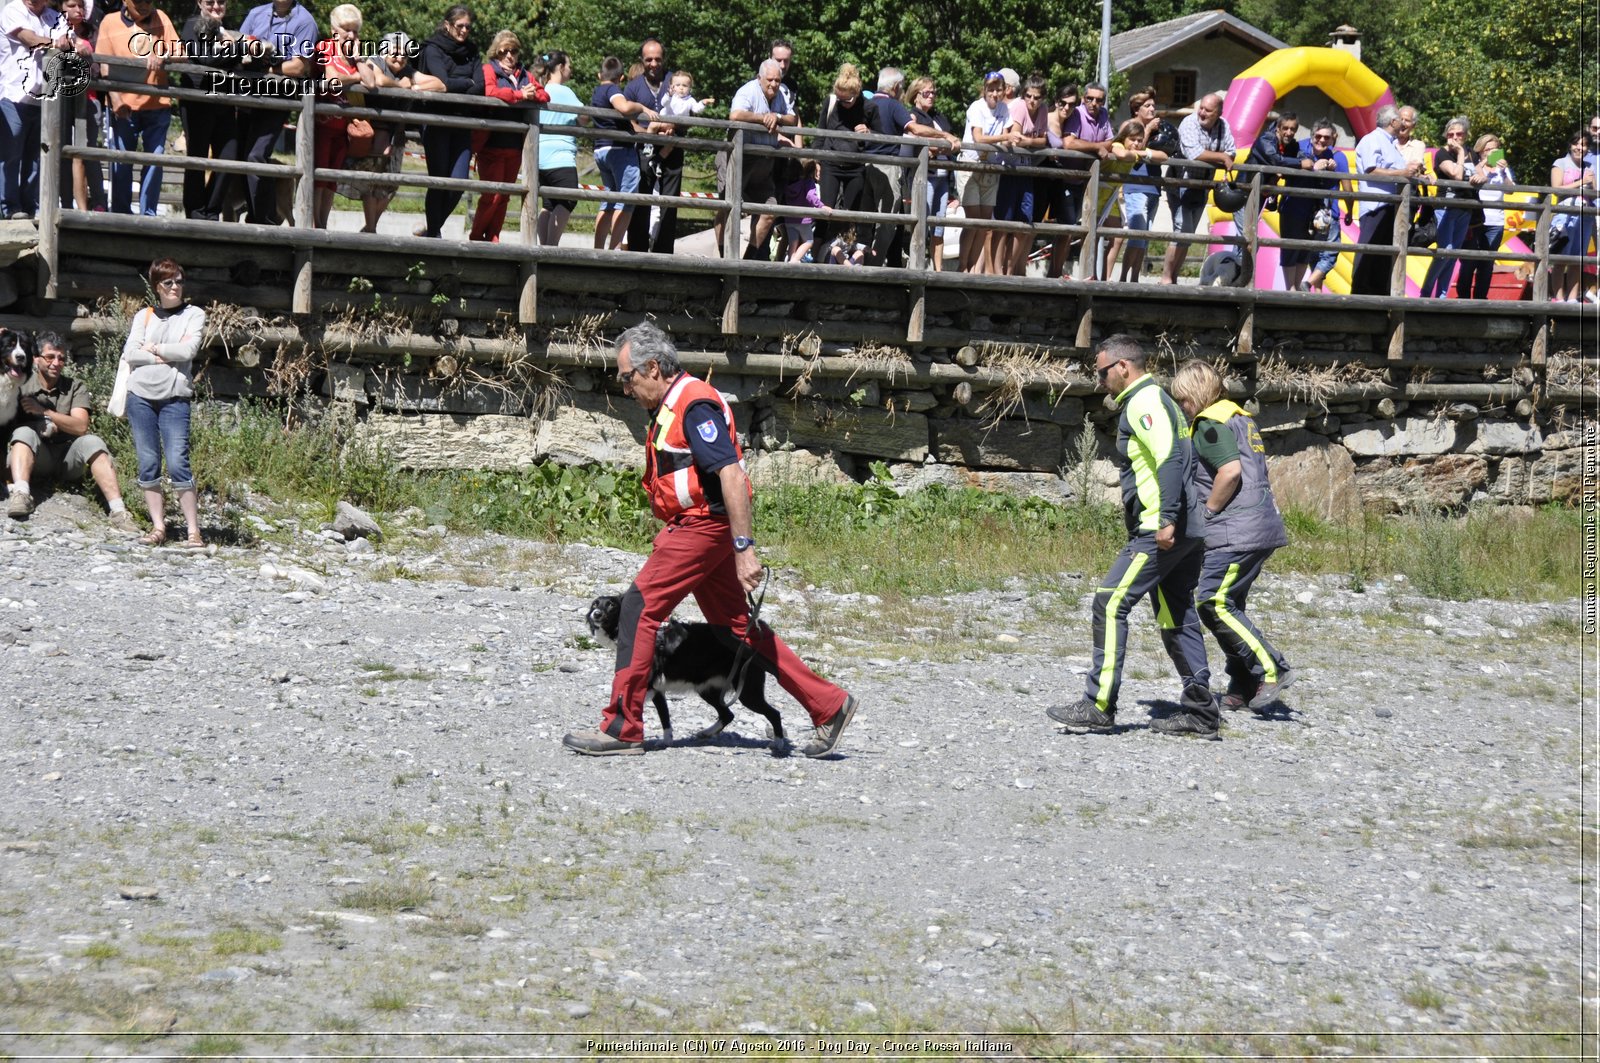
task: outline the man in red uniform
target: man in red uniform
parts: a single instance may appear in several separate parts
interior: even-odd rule
[[[618,376],[625,393],[654,415],[648,432],[644,482],[654,513],[666,523],[653,542],[653,552],[623,598],[613,685],[600,730],[567,734],[562,744],[584,755],[643,754],[643,715],[658,630],[685,596],[693,594],[708,623],[727,627],[760,654],[781,685],[808,712],[817,731],[801,751],[810,758],[832,753],[856,712],[856,698],[816,675],[765,626],[750,638],[746,594],[760,584],[762,569],[752,536],[752,489],[746,473],[730,407],[712,386],[682,371],[672,339],[649,321],[625,331],[616,343]]]

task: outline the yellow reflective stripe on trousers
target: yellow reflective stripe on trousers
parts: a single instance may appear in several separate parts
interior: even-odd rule
[[[1111,589],[1104,608],[1104,641],[1101,648],[1102,664],[1097,686],[1096,707],[1105,712],[1108,702],[1108,691],[1113,681],[1119,649],[1117,642],[1117,627],[1115,620],[1123,600],[1150,557],[1146,554],[1136,552],[1117,586]]]
[[[1176,625],[1173,620],[1170,608],[1158,585],[1155,592],[1156,610],[1156,617],[1158,625],[1161,629],[1168,630],[1174,629]]]
[[[1227,604],[1227,595],[1239,572],[1239,565],[1235,563],[1229,566],[1227,573],[1211,601],[1217,614],[1234,634],[1245,644],[1264,669],[1264,682],[1275,683],[1279,680],[1275,662],[1252,632],[1229,611]]]

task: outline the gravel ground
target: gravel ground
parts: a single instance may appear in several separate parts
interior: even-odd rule
[[[1158,736],[1144,726],[1177,696],[1147,612],[1137,611],[1118,732],[1063,735],[1042,709],[1081,690],[1092,574],[1063,574],[1058,584],[899,603],[825,592],[780,569],[763,617],[864,705],[836,755],[821,761],[775,756],[749,713],[712,745],[654,743],[645,758],[580,759],[559,747],[562,733],[597,722],[612,663],[582,627],[589,598],[625,586],[640,558],[612,549],[454,536],[397,521],[377,550],[270,512],[245,518],[259,539],[198,554],[118,540],[80,498],[56,496],[29,523],[0,530],[0,636],[8,679],[0,699],[0,1052],[15,1058],[222,1055],[851,1055],[974,1058],[1073,1052],[1126,1057],[1245,1051],[1318,1055],[1579,1052],[1578,1041],[1506,1037],[1505,1031],[1573,1029],[1595,1010],[1594,825],[1579,818],[1593,785],[1593,699],[1581,697],[1577,603],[1449,603],[1411,595],[1398,577],[1353,594],[1342,579],[1268,576],[1254,611],[1303,672],[1281,712],[1229,716],[1220,743]],[[702,705],[678,702],[680,736],[712,718]],[[774,685],[770,694],[797,736],[805,714]]]

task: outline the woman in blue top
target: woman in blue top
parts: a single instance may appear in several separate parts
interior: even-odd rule
[[[538,164],[541,189],[579,188],[576,143],[573,135],[553,132],[557,127],[578,124],[589,125],[589,119],[575,114],[545,110],[541,113]],[[533,76],[545,85],[552,103],[581,107],[581,101],[566,84],[572,73],[570,59],[565,52],[553,50],[541,54],[533,65]],[[538,216],[536,231],[540,245],[557,245],[577,200],[552,198],[547,192],[543,198],[543,207]]]

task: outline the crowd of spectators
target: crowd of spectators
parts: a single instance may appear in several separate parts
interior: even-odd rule
[[[668,66],[664,41],[646,38],[633,65],[608,55],[591,77],[557,49],[527,57],[515,32],[500,30],[480,55],[470,8],[454,4],[420,46],[400,31],[363,45],[363,13],[351,3],[330,10],[327,36],[298,0],[274,0],[249,9],[231,30],[227,0],[200,0],[179,28],[149,0],[63,0],[8,0],[0,12],[0,216],[25,219],[38,211],[41,102],[55,51],[96,58],[106,80],[206,90],[179,103],[184,148],[190,156],[271,166],[289,111],[244,105],[245,96],[299,96],[296,79],[314,79],[318,103],[341,111],[353,105],[394,113],[394,119],[319,114],[312,131],[316,167],[356,172],[360,179],[315,182],[313,221],[325,227],[337,192],[362,201],[365,232],[374,232],[397,187],[373,176],[400,172],[411,118],[430,179],[416,236],[439,238],[469,179],[514,184],[521,170],[522,134],[474,127],[473,118],[539,119],[537,241],[557,243],[577,205],[581,156],[570,125],[596,126],[590,142],[600,182],[619,198],[598,202],[594,247],[671,253],[677,232],[676,209],[624,199],[636,194],[681,195],[683,148],[633,135],[683,136],[683,119],[716,102],[696,90],[692,73]],[[1154,88],[1132,92],[1120,121],[1104,84],[1059,85],[1003,67],[986,73],[971,104],[941,108],[939,84],[884,66],[870,83],[852,63],[840,67],[825,100],[802,102],[789,78],[793,47],[779,39],[749,81],[730,93],[727,117],[744,125],[745,153],[717,152],[716,188],[725,197],[735,171],[746,212],[745,257],[899,267],[911,257],[909,224],[859,219],[853,213],[910,214],[919,140],[929,149],[926,261],[942,270],[951,214],[964,216],[957,268],[976,273],[1020,275],[1036,256],[1053,278],[1081,259],[1080,275],[1137,282],[1145,273],[1146,236],[1114,236],[1082,249],[1083,236],[1040,239],[1039,223],[1151,232],[1164,198],[1173,233],[1194,234],[1210,213],[1212,172],[1232,176],[1239,148],[1216,93],[1206,94],[1176,124],[1159,112]],[[1437,251],[1421,294],[1483,298],[1493,265],[1443,252],[1495,250],[1507,227],[1496,187],[1515,180],[1502,146],[1492,133],[1473,139],[1466,118],[1452,119],[1430,161],[1411,107],[1389,107],[1350,155],[1335,149],[1337,129],[1319,120],[1302,140],[1298,116],[1282,111],[1250,147],[1243,161],[1301,172],[1267,177],[1265,202],[1283,239],[1329,243],[1329,249],[1283,248],[1278,257],[1285,288],[1320,291],[1334,268],[1347,225],[1367,244],[1392,241],[1398,205],[1349,197],[1352,192],[1394,193],[1406,182],[1426,201],[1410,225],[1433,235]],[[98,166],[78,159],[62,179],[61,197],[79,208],[157,214],[168,142],[173,102],[164,95],[114,91],[73,96],[62,118],[145,160],[111,163],[108,201]],[[260,170],[246,175],[190,169],[183,174],[184,216],[281,224],[289,213],[284,181]],[[1597,118],[1552,165],[1550,184],[1574,190],[1567,202],[1594,202]],[[463,228],[471,241],[498,241],[511,196],[488,188]],[[1388,293],[1393,255],[1357,254],[1351,286],[1358,293]],[[1567,254],[1587,254],[1594,218],[1557,215],[1552,243]],[[1552,291],[1557,299],[1594,300],[1593,283],[1577,265],[1553,270]],[[1168,240],[1159,281],[1175,284],[1189,254],[1189,243]],[[482,96],[523,107],[497,115],[459,99]],[[435,102],[373,91],[394,87],[455,97]],[[601,118],[534,107],[542,103],[607,109]],[[759,206],[780,203],[812,212],[804,218],[760,213]],[[823,129],[811,151],[795,128]],[[1097,186],[1087,180],[1095,158],[1104,161]]]

